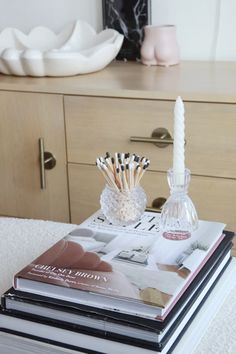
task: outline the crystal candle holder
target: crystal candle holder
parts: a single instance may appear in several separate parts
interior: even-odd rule
[[[111,187],[106,185],[101,195],[100,199],[101,209],[104,215],[108,220],[110,222],[115,225],[120,225],[124,226],[132,224],[138,221],[144,212],[146,207],[147,201],[146,193],[141,186],[136,186],[130,190],[118,191]]]
[[[191,237],[192,232],[197,229],[198,225],[198,218],[196,210],[193,203],[188,195],[188,189],[190,181],[190,170],[186,169],[185,170],[184,174],[174,174],[173,169],[169,169],[167,174],[168,182],[170,189],[170,196],[167,200],[162,209],[160,221],[161,227],[163,231],[163,237],[173,240],[183,240]]]

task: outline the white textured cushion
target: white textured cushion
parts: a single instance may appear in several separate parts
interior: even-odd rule
[[[55,243],[69,232],[75,228],[75,225],[49,221],[0,217],[0,292],[1,294],[12,286],[13,275],[20,270],[52,245]]]

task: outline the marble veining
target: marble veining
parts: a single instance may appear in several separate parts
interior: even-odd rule
[[[121,49],[117,57],[119,59],[136,60],[140,58],[140,50],[143,39],[143,27],[149,23],[150,1],[148,0],[103,0],[103,20],[105,28],[112,28],[124,35],[124,41]]]

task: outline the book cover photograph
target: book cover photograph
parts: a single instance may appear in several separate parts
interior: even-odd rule
[[[131,226],[115,226],[108,223],[100,211],[98,211],[74,230],[36,259],[16,275],[14,281],[14,287],[19,290],[47,296],[54,296],[61,299],[106,308],[152,318],[166,315],[197,274],[222,240],[225,224],[214,222],[200,221],[198,230],[194,232],[190,239],[178,241],[169,240],[162,237],[159,227],[159,215],[151,212],[145,212],[139,222]],[[112,300],[109,304],[108,298]]]

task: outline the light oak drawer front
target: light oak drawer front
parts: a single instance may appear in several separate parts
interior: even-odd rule
[[[190,195],[196,207],[200,219],[205,219],[215,221],[220,221],[226,223],[228,230],[236,230],[235,204],[236,196],[236,181],[231,179],[212,178],[206,177],[192,176],[190,188]],[[83,165],[69,164],[69,180],[70,190],[71,212],[72,223],[79,223],[100,208],[99,199],[104,186],[104,179],[95,166]],[[163,197],[167,198],[169,194],[169,190],[166,179],[166,173],[161,173],[148,171],[142,179],[142,184],[148,196],[148,206],[151,206],[153,200],[158,197]]]
[[[174,101],[163,101],[93,97],[81,97],[65,96],[65,112],[69,162],[78,163],[88,163],[93,164],[97,156],[104,155],[106,151],[115,152],[115,151],[134,152],[142,156],[150,157],[152,170],[165,171],[172,166],[172,144],[162,149],[152,143],[136,142],[130,142],[130,136],[149,137],[156,128],[165,127],[173,136],[173,117]],[[186,120],[186,165],[194,174],[227,177],[236,177],[236,141],[235,137],[236,127],[236,104],[197,103],[185,102]]]
[[[100,208],[99,199],[100,201],[100,195],[105,185],[103,177],[96,167],[87,165],[68,164],[69,186],[69,190],[71,210],[71,223],[80,223],[93,213]]]
[[[197,210],[199,219],[205,220],[218,221],[225,223],[228,230],[236,230],[235,204],[236,196],[236,180],[219,178],[214,178],[198,176],[192,176],[189,190],[189,194]],[[167,198],[169,194],[169,189],[166,178],[166,174],[164,173],[147,172],[147,174],[143,178],[142,185],[147,193],[149,202],[148,201],[149,206],[155,198],[160,196]]]

